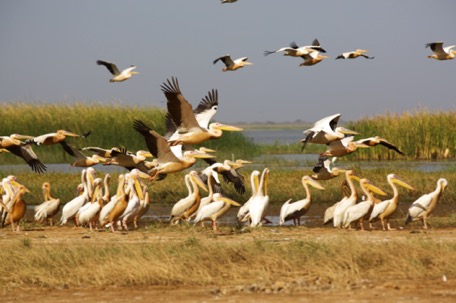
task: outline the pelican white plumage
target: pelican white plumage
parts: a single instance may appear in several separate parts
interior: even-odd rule
[[[26,139],[32,140],[34,137],[22,135],[13,134],[9,136],[0,136],[0,148],[8,151],[16,156],[20,157],[31,167],[34,172],[40,173],[44,173],[46,170],[46,166],[39,160],[37,156],[34,152],[31,146],[29,141],[23,142],[19,140]]]
[[[109,81],[110,82],[122,82],[130,78],[135,74],[139,74],[139,72],[133,71],[136,67],[137,66],[131,65],[130,67],[120,71],[117,66],[113,63],[100,60],[96,60],[97,65],[102,65],[106,67],[113,76]]]
[[[301,57],[304,61],[298,66],[311,66],[315,65],[319,63],[324,59],[328,59],[330,57],[323,55],[321,55],[320,52],[316,51],[314,51],[307,54],[301,56]]]
[[[49,182],[43,182],[42,186],[44,202],[34,208],[35,214],[34,216],[35,220],[41,223],[45,220],[49,220],[50,226],[53,226],[53,218],[59,210],[60,206],[60,199],[52,197],[50,193],[51,187]]]
[[[389,218],[394,214],[398,206],[399,198],[399,192],[395,184],[399,185],[406,188],[410,190],[414,190],[414,188],[394,174],[389,174],[387,177],[387,181],[391,187],[393,191],[393,197],[390,199],[381,202],[374,205],[372,212],[369,219],[369,222],[374,222],[380,218],[383,230],[392,230],[389,222]],[[386,221],[386,226],[384,225]]]
[[[99,156],[99,155],[95,154],[91,156],[86,156],[75,147],[69,144],[64,141],[60,142],[60,143],[64,150],[70,155],[75,158],[75,160],[71,165],[71,166],[76,167],[88,167],[93,166],[100,163],[105,162],[105,158]]]
[[[339,205],[341,201],[339,201],[334,204],[326,209],[324,213],[324,217],[323,224],[325,225],[330,223],[333,221],[334,211],[337,206],[338,205]],[[349,197],[351,193],[350,188],[348,185],[348,183],[345,179],[341,184],[341,189],[342,193],[345,198]]]
[[[77,220],[79,225],[83,226],[89,224],[90,230],[93,230],[93,225],[96,224],[97,215],[101,208],[100,201],[102,197],[102,189],[101,191],[102,183],[102,179],[97,177],[94,181],[94,185],[93,194],[90,203],[86,203],[85,205],[80,208],[77,214]]]
[[[340,55],[339,55],[334,59],[354,59],[359,57],[363,57],[367,59],[373,59],[376,57],[370,57],[364,54],[364,53],[368,52],[368,50],[358,49],[357,50],[348,52],[345,52]]]
[[[251,195],[249,199],[239,208],[237,215],[237,219],[239,223],[247,221],[250,217],[249,216],[249,210],[251,201],[254,200],[257,193],[258,188],[259,184],[259,180],[260,172],[257,170],[253,170],[250,177],[251,187]]]
[[[405,224],[415,221],[421,220],[423,225],[423,229],[428,229],[427,219],[431,214],[435,208],[442,195],[444,191],[448,185],[448,181],[444,178],[440,178],[437,182],[437,188],[432,192],[424,195],[419,198],[409,207],[408,212],[406,219]]]
[[[202,182],[198,175],[197,171],[192,171],[185,176],[186,183],[189,194],[185,197],[176,202],[171,211],[170,224],[176,224],[182,219],[188,220],[193,213],[197,210],[201,199],[201,195],[199,190],[199,186],[206,191],[207,191],[206,185]]]
[[[25,216],[27,206],[23,198],[25,194],[30,192],[24,185],[20,184],[15,191],[10,203],[6,209],[7,213],[5,222],[2,221],[2,226],[3,228],[3,223],[7,224],[11,224],[12,229],[15,233],[20,231],[20,227],[19,223],[21,219]],[[8,181],[8,186],[12,186],[11,185]],[[2,206],[6,206],[2,202]],[[12,189],[9,190],[12,192]],[[14,225],[17,224],[17,227]]]
[[[228,211],[231,206],[241,206],[238,202],[228,198],[219,193],[213,194],[213,202],[206,205],[201,208],[196,217],[194,222],[196,223],[205,220],[211,220],[212,222],[213,231],[217,231],[217,220]]]
[[[141,186],[139,182],[138,170],[131,170],[133,171],[127,175],[126,180],[127,184],[127,188],[126,192],[128,195],[128,203],[126,208],[122,214],[119,218],[121,220],[122,226],[124,230],[128,230],[128,222],[133,219],[140,210],[141,202],[144,198]]]
[[[269,188],[269,178],[270,172],[268,168],[265,168],[262,173],[261,176],[255,197],[249,204],[249,215],[251,222],[250,226],[253,227],[262,226],[262,220],[264,216],[269,203],[268,186]]]
[[[93,182],[93,173],[89,172],[90,167],[82,170],[81,176],[81,180],[84,187],[83,193],[65,204],[62,209],[62,214],[60,222],[60,226],[66,224],[69,219],[74,219],[75,225],[79,225],[78,224],[76,217],[78,210],[85,204],[90,200],[92,190]]]
[[[88,137],[91,133],[91,131],[81,135],[71,132],[64,130],[59,130],[54,133],[49,133],[38,136],[33,138],[26,141],[26,143],[33,143],[37,145],[50,145],[62,142],[69,136],[70,137],[79,137],[84,138]]]
[[[367,199],[358,203],[347,208],[344,215],[343,224],[343,228],[351,228],[351,223],[355,221],[359,220],[359,223],[361,230],[364,230],[364,226],[363,222],[364,218],[369,212],[373,208],[374,202],[373,193],[376,193],[380,195],[386,196],[386,193],[377,187],[372,184],[368,179],[364,178],[359,181],[361,189],[362,189]]]
[[[284,47],[276,50],[277,51],[265,51],[264,54],[266,56],[271,54],[280,52],[284,52],[284,56],[299,57],[310,54],[310,53],[317,52],[326,53],[326,52],[320,45],[319,41],[315,38],[312,43],[312,45],[303,46],[299,47],[296,43],[297,42],[292,41],[288,47]]]
[[[282,225],[287,221],[292,219],[295,226],[296,225],[300,225],[300,218],[310,209],[311,201],[311,195],[309,185],[318,189],[324,190],[323,186],[308,176],[303,176],[301,181],[304,188],[306,192],[306,198],[291,203],[291,199],[287,201],[282,205],[280,213],[280,220],[279,224]]]
[[[343,127],[337,127],[338,122],[341,115],[342,114],[338,113],[321,119],[314,123],[313,127],[303,131],[305,137],[299,142],[303,143],[302,150],[307,143],[322,144],[327,144],[332,141],[344,138],[347,135],[353,135],[360,134],[356,132]]]
[[[99,214],[99,224],[102,226],[108,223],[108,217],[110,213],[113,209],[117,203],[120,196],[121,196],[120,191],[118,188],[117,191],[116,195],[112,196],[104,205]],[[123,186],[124,180],[124,175],[120,174],[118,180],[118,186]]]
[[[310,177],[315,180],[326,180],[334,178],[340,175],[340,173],[346,172],[346,169],[344,169],[336,167],[331,167],[332,162],[328,157],[324,156],[320,156],[317,163],[314,167],[313,169],[314,175],[313,173]],[[335,159],[334,157],[333,160]]]
[[[438,60],[447,60],[454,59],[456,56],[456,51],[451,49],[456,48],[456,45],[446,46],[448,47],[443,47],[443,42],[431,42],[433,43],[428,43],[427,42],[426,47],[428,47],[433,51],[433,55],[428,56],[428,58],[430,58]]]
[[[223,62],[225,66],[222,70],[225,72],[226,71],[234,71],[238,69],[248,65],[252,65],[253,63],[247,61],[249,57],[243,57],[233,60],[229,54],[227,54],[227,55],[219,57],[213,61],[213,64],[215,64],[219,61]]]
[[[366,144],[357,141],[353,141],[354,137],[352,136],[348,136],[341,139],[337,139],[328,143],[326,151],[321,154],[320,156],[324,156],[339,157],[344,156],[350,154],[354,152],[359,148],[369,148],[370,146]]]
[[[358,199],[358,195],[356,189],[354,185],[353,180],[359,181],[361,179],[357,176],[356,176],[353,170],[347,170],[345,173],[346,180],[348,185],[350,189],[350,196],[346,197],[344,196],[340,202],[337,205],[334,210],[333,219],[333,223],[334,227],[338,227],[339,229],[342,225],[345,213],[348,207],[355,205]]]

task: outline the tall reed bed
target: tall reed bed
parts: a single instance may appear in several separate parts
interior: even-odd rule
[[[63,129],[80,134],[92,130],[91,135],[85,139],[79,138],[68,138],[67,141],[79,148],[86,146],[96,146],[104,148],[110,148],[116,146],[124,146],[133,151],[147,148],[143,137],[132,128],[133,119],[139,119],[143,121],[151,128],[163,135],[165,134],[165,110],[154,107],[122,106],[114,104],[66,104],[62,103],[54,104],[41,104],[9,103],[2,105],[0,112],[0,125],[1,135],[9,135],[15,133],[34,136],[50,133]],[[222,138],[205,143],[204,146],[218,150],[218,157],[240,157],[256,152],[256,147],[239,133],[233,133],[225,132]],[[60,146],[39,146],[34,148],[35,152],[43,163],[60,163],[71,162],[71,156],[67,155]],[[2,154],[0,158],[0,164],[21,164],[24,162],[14,155]]]
[[[358,237],[352,233],[324,237],[302,234],[299,240],[284,241],[271,235],[269,230],[253,231],[254,241],[251,234],[238,234],[231,237],[209,238],[204,232],[180,230],[184,235],[177,240],[165,232],[158,240],[150,240],[155,231],[144,232],[142,241],[127,241],[126,236],[96,241],[87,240],[84,244],[69,240],[43,241],[39,239],[22,238],[2,244],[0,258],[5,261],[0,268],[0,289],[8,289],[27,286],[54,288],[65,286],[70,287],[147,286],[151,285],[174,286],[185,285],[192,286],[215,286],[230,287],[256,284],[260,287],[270,287],[280,282],[283,287],[297,287],[301,289],[318,286],[339,289],[369,280],[373,283],[385,282],[389,280],[422,279],[438,280],[444,275],[451,277],[456,276],[456,244],[452,241],[446,242],[420,237],[406,237],[390,238],[387,242],[378,237],[366,238]]]
[[[455,130],[456,120],[456,111],[434,112],[422,109],[411,112],[404,112],[403,114],[389,113],[372,117],[368,117],[348,123],[347,127],[359,132],[363,138],[379,135],[398,147],[405,153],[405,157],[409,159],[432,159],[454,157],[456,150],[456,134]],[[384,148],[379,147],[366,149],[362,148],[348,157],[358,159],[400,159],[404,157],[395,152]]]

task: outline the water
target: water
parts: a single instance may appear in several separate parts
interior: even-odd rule
[[[283,130],[279,129],[277,130],[244,130],[243,133],[245,136],[251,139],[258,144],[276,144],[274,143],[283,144],[294,144],[299,143],[302,138],[303,140],[303,130],[297,129],[287,129]]]

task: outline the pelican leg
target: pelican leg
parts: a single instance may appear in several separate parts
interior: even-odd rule
[[[360,227],[360,230],[363,231],[365,230],[363,222],[363,219],[360,219],[359,223]]]
[[[300,218],[299,216],[297,219],[297,225],[300,226],[301,225]]]
[[[427,219],[425,214],[422,218],[423,227],[421,228],[426,229],[428,229],[427,222],[426,223]]]
[[[395,230],[394,228],[391,228],[389,221],[389,219],[387,219],[387,229],[388,231]]]
[[[212,222],[213,231],[216,232],[217,230],[217,223],[214,219]]]
[[[385,222],[384,218],[381,217],[380,220],[381,220],[382,228],[385,232],[386,230],[385,226]]]

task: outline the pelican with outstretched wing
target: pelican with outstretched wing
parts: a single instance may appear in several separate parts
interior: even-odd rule
[[[120,71],[117,66],[113,63],[100,60],[96,60],[97,65],[102,65],[106,67],[113,76],[109,81],[110,82],[122,82],[130,78],[135,74],[139,74],[139,72],[133,71],[136,67],[137,66],[131,65],[130,67]]]
[[[456,45],[446,46],[448,47],[443,47],[443,42],[435,42],[431,43],[427,43],[426,46],[430,48],[433,52],[433,54],[427,57],[432,59],[441,60],[447,60],[454,59],[456,56],[456,51],[452,49],[456,47]]]
[[[227,55],[219,57],[213,61],[213,64],[215,64],[219,61],[223,62],[225,66],[222,70],[225,72],[226,71],[234,71],[238,69],[248,65],[252,65],[253,63],[247,61],[248,59],[247,57],[243,57],[233,60],[229,54],[227,54]]]

